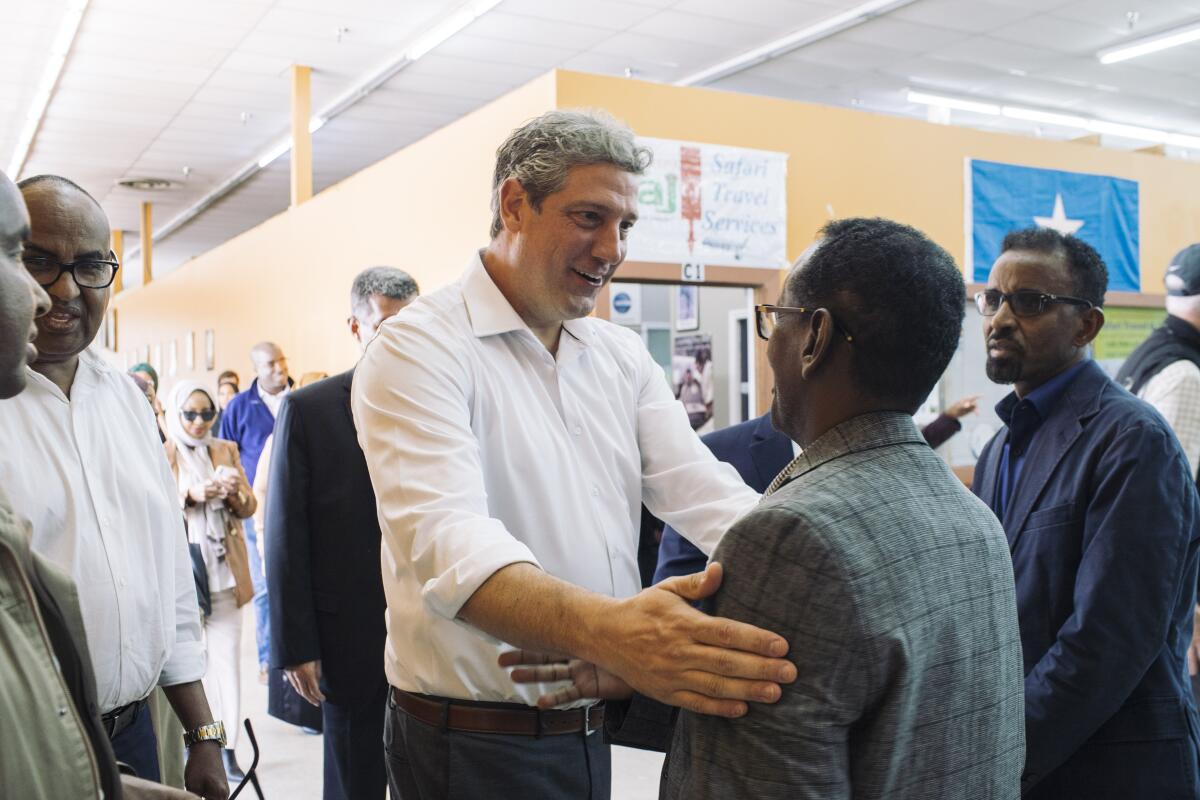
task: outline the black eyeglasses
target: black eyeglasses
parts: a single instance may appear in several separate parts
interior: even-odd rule
[[[70,272],[78,287],[85,288],[102,289],[111,285],[119,268],[119,264],[115,259],[87,259],[69,263],[64,263],[49,257],[34,255],[25,255],[23,259],[25,266],[36,282],[44,288],[48,288],[54,285],[64,272]]]
[[[1032,317],[1044,313],[1050,304],[1066,304],[1077,305],[1089,310],[1095,305],[1089,301],[1074,297],[1057,295],[1028,290],[1006,293],[992,288],[974,295],[976,306],[981,315],[990,317],[997,313],[1003,303],[1007,303],[1011,312],[1017,317]]]
[[[179,413],[183,419],[189,422],[193,422],[198,418],[208,422],[214,419],[217,412],[213,409],[209,408],[202,411],[183,410]]]
[[[779,315],[787,313],[803,314],[816,310],[812,308],[779,306],[766,304],[761,304],[754,306],[757,332],[759,337],[764,340],[768,340],[779,324]],[[834,328],[844,337],[847,342],[853,342],[854,338],[852,334],[834,320]]]

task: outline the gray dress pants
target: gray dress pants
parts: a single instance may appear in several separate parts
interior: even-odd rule
[[[499,798],[520,798],[524,800],[609,800],[611,788],[611,754],[601,732],[554,735],[539,737],[517,735],[481,734],[447,730],[416,719],[397,707],[389,696],[384,738],[389,784],[393,800],[495,800]]]

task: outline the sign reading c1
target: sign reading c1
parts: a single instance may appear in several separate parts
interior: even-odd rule
[[[700,263],[689,262],[682,264],[681,276],[681,280],[685,282],[692,282],[701,283],[705,280],[704,276],[705,272],[704,264]]]

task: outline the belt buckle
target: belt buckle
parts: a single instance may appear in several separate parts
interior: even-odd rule
[[[583,708],[583,725],[585,736],[590,736],[600,730],[602,726],[593,729],[591,726],[591,712],[601,704],[601,701],[597,701]]]

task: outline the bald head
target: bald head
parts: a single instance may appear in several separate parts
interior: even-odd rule
[[[112,259],[109,222],[104,212],[93,198],[76,184],[60,176],[37,176],[18,183],[30,216],[31,236],[26,248],[27,262],[41,261],[53,282],[45,287],[52,302],[50,313],[38,319],[39,335],[36,344],[40,355],[34,368],[44,372],[57,364],[64,365],[72,376],[74,360],[94,339],[103,321],[112,288],[81,288],[71,272],[59,270],[55,279],[54,266]]]
[[[288,381],[288,368],[286,358],[279,346],[273,342],[265,341],[257,344],[251,349],[250,355],[256,373],[258,384],[266,393],[274,395],[286,388]]]

